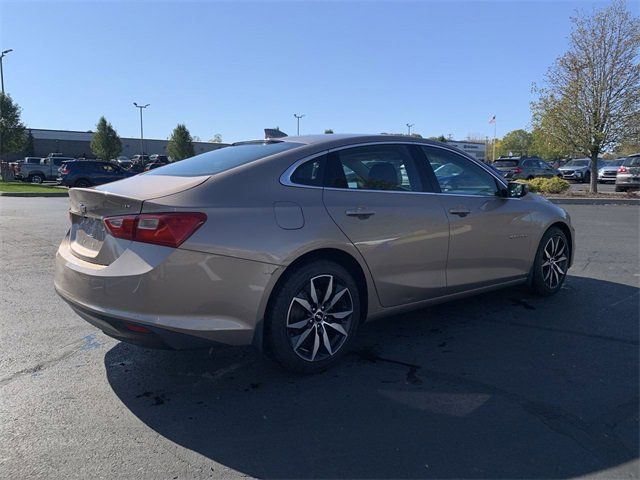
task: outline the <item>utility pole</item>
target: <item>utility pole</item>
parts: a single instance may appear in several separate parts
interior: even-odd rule
[[[297,120],[297,135],[300,135],[300,119],[304,117],[306,115],[304,114],[294,114],[294,116]]]
[[[143,124],[143,109],[147,108],[150,104],[143,105],[139,105],[135,102],[133,102],[134,106],[139,109],[140,113],[140,128],[141,134],[140,132],[141,157],[141,161],[144,165],[144,145]]]
[[[408,127],[408,131],[407,135],[410,136],[411,134],[411,129],[414,125],[415,124],[406,123],[407,129]]]

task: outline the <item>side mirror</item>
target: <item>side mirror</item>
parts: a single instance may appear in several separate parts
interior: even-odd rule
[[[529,188],[527,184],[516,182],[509,182],[507,188],[507,197],[512,198],[520,198],[524,196],[529,192]]]

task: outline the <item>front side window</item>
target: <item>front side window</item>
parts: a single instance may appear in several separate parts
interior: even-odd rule
[[[328,187],[358,190],[408,191],[420,192],[424,190],[417,163],[407,145],[388,145],[384,144],[349,148],[341,150],[331,155],[327,164],[326,183]]]
[[[434,147],[424,146],[422,148],[433,170],[442,193],[484,196],[495,196],[498,192],[498,186],[496,181],[493,176],[486,172],[483,168],[462,156],[450,151]]]

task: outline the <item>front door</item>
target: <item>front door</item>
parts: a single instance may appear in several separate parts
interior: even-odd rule
[[[434,166],[434,178],[440,190],[439,197],[450,222],[450,238],[447,267],[447,284],[449,293],[477,288],[526,276],[531,266],[530,244],[532,231],[531,216],[524,199],[503,197],[499,195],[499,183],[489,172],[465,157],[452,151],[438,147],[422,146],[422,150],[426,156],[429,164]]]
[[[416,146],[400,144],[378,144],[342,149],[329,154],[323,194],[324,203],[333,220],[362,254],[370,270],[382,305],[387,307],[415,302],[443,295],[446,287],[445,271],[449,237],[449,221],[436,195],[428,193],[428,183],[424,168],[424,160]]]

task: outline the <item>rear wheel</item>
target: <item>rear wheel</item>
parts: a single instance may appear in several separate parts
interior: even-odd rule
[[[75,182],[74,187],[79,188],[87,188],[91,186],[90,182],[89,181],[84,179],[80,179]]]
[[[266,328],[268,348],[278,362],[288,369],[300,373],[315,373],[326,369],[335,363],[346,351],[356,333],[361,314],[360,299],[358,287],[350,273],[341,266],[331,261],[318,261],[301,266],[289,275],[273,294],[274,296],[266,316]]]
[[[591,175],[590,172],[588,172],[584,175],[583,179],[583,183],[590,183],[590,179]]]
[[[38,174],[34,174],[29,177],[30,182],[36,184],[42,184],[44,180],[44,178],[42,175]]]
[[[535,258],[532,275],[532,286],[534,290],[541,295],[546,296],[552,295],[558,292],[564,283],[569,265],[570,252],[570,248],[568,240],[564,232],[559,227],[552,227],[545,234],[541,240]]]
[[[625,192],[627,188],[619,186],[615,186],[615,192]]]

